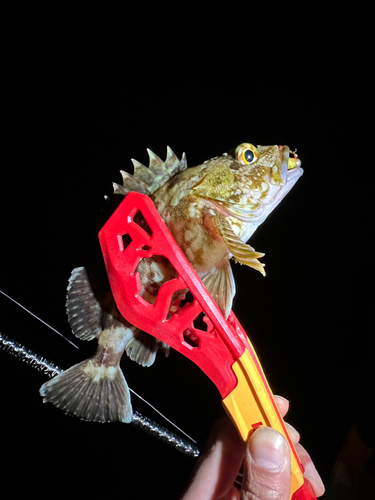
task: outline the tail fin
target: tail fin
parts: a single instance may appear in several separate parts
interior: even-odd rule
[[[119,366],[107,366],[97,363],[94,357],[78,364],[63,372],[44,384],[40,389],[40,394],[44,397],[43,402],[50,402],[67,413],[88,421],[104,422],[117,421],[128,423],[132,420],[132,409],[128,386]]]

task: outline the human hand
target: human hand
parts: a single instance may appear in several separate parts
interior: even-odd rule
[[[274,429],[266,427],[261,427],[254,432],[246,445],[242,440],[234,426],[228,418],[224,417],[214,424],[207,442],[206,448],[199,460],[190,482],[181,500],[244,500],[248,499],[257,500],[289,500],[291,476],[290,467],[290,454],[289,447],[284,437]],[[295,446],[305,470],[304,476],[310,483],[317,497],[324,494],[324,486],[307,452],[299,443],[299,433],[290,425],[286,424],[292,441]],[[288,412],[289,404],[287,400],[279,396],[274,396],[282,417]],[[234,484],[242,463],[244,464],[242,485],[241,492]]]

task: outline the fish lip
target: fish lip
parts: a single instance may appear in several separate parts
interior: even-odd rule
[[[290,191],[300,177],[303,175],[304,171],[301,167],[302,166],[297,166],[289,170],[287,170],[286,187],[286,194]]]
[[[303,169],[299,166],[297,166],[289,170],[288,171],[288,167],[290,156],[290,150],[288,146],[281,146],[280,149],[281,158],[282,162],[281,169],[281,176],[283,180],[286,185],[283,190],[285,192],[284,196],[290,191],[298,179],[303,173]]]
[[[290,154],[290,150],[288,146],[282,146],[282,150],[280,146],[281,160],[282,160],[281,171],[281,177],[284,182],[288,182],[288,165]]]
[[[288,170],[288,166],[291,152],[288,146],[282,146],[281,153],[282,162],[281,173],[282,179],[288,183],[293,180],[293,185],[303,173],[303,170],[300,165]]]
[[[304,171],[301,167],[296,167],[287,171],[287,184],[290,184],[288,183],[293,182],[293,187],[296,181],[303,175]]]

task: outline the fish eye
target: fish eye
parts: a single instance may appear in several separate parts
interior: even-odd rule
[[[247,163],[251,163],[254,159],[254,154],[252,150],[249,149],[242,153],[242,159]]]
[[[257,160],[259,155],[257,150],[256,147],[251,144],[247,143],[243,143],[237,147],[235,151],[236,156],[239,162],[243,164],[244,165],[253,163]]]

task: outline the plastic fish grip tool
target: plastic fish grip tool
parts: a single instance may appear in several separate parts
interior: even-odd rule
[[[316,498],[311,486],[303,476],[303,466],[294,447],[273,396],[256,353],[235,315],[231,312],[226,320],[174,239],[149,196],[130,192],[99,232],[99,238],[111,288],[119,311],[133,325],[163,341],[198,365],[217,387],[223,399],[223,405],[245,442],[256,428],[264,425],[275,428],[287,439],[291,452],[292,477],[290,498],[294,500],[307,500]],[[149,259],[154,256],[160,256],[169,260],[176,272],[176,277],[160,286],[154,305],[141,298],[141,282],[137,267],[141,259]],[[175,292],[187,289],[192,293],[193,301],[182,306],[172,300]],[[200,317],[208,328],[202,329],[202,320],[198,327],[196,319]]]

